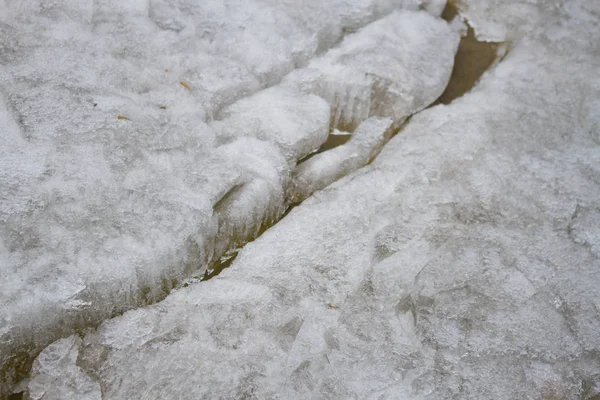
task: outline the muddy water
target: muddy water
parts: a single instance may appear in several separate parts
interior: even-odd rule
[[[467,35],[461,38],[459,45],[451,78],[446,89],[435,104],[448,104],[457,98],[463,95],[473,88],[484,72],[500,59],[505,52],[506,45],[504,43],[486,42],[477,40],[473,29],[466,20],[468,28]],[[455,1],[449,1],[441,17],[447,21],[452,21],[459,11]]]

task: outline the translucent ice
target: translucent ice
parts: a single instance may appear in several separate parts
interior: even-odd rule
[[[286,160],[280,152],[273,146],[252,138],[240,138],[232,143],[222,146],[223,151],[231,161],[236,163],[243,169],[243,175],[238,185],[233,188],[215,204],[214,209],[218,222],[218,231],[215,238],[214,253],[215,257],[219,257],[227,251],[235,248],[256,237],[261,227],[275,222],[285,210],[286,201],[285,196],[285,189],[289,184],[289,169]]]
[[[439,105],[415,115],[405,129],[388,143],[374,162],[314,194],[258,239],[243,248],[233,264],[214,279],[177,290],[159,304],[125,313],[86,335],[78,347],[76,339],[55,344],[42,353],[29,387],[38,394],[42,387],[58,399],[93,393],[79,373],[86,374],[101,386],[103,399],[180,398],[221,398],[514,399],[590,399],[598,395],[600,331],[598,293],[600,266],[597,249],[600,147],[596,131],[600,118],[595,105],[600,95],[598,17],[582,9],[548,29],[554,40],[543,34],[530,36],[517,43],[504,61],[485,74],[476,88],[447,106]],[[57,370],[76,383],[68,387],[52,379]],[[43,363],[53,356],[65,362]]]
[[[91,378],[84,372],[76,364],[81,344],[81,339],[77,336],[71,336],[71,337],[59,340],[48,347],[42,356],[37,358],[32,369],[33,374],[44,373],[44,379],[38,379],[29,385],[29,398],[32,400],[67,398],[71,399],[92,400],[102,400],[102,394],[100,385]],[[70,369],[66,370],[61,368],[64,365],[68,365]],[[49,385],[56,385],[54,388],[48,389]]]

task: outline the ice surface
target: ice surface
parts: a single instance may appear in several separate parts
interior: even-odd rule
[[[443,11],[446,6],[447,2],[446,0],[426,0],[422,2],[421,7],[422,8],[426,10],[431,14],[435,16],[441,16]]]
[[[242,180],[215,204],[214,211],[218,221],[218,231],[215,238],[213,259],[257,236],[259,229],[276,221],[285,210],[286,203],[285,190],[289,184],[290,176],[288,164],[282,154],[273,146],[258,140],[249,138],[241,138],[222,147],[232,163],[236,163],[244,169]]]
[[[36,353],[55,340],[82,331],[124,311],[160,300],[187,277],[201,272],[223,253],[246,242],[285,211],[292,170],[297,160],[317,149],[327,137],[331,114],[328,102],[291,85],[276,85],[285,75],[322,54],[348,34],[357,30],[356,39],[376,34],[359,28],[400,8],[418,9],[419,1],[372,0],[320,2],[143,0],[55,0],[0,0],[0,376],[0,397],[25,374]],[[363,57],[376,53],[377,41],[367,39]],[[414,56],[431,48],[405,47]],[[430,67],[445,74],[450,64]],[[453,51],[440,48],[453,41],[438,41],[439,51]],[[428,24],[446,26],[431,16]]]
[[[439,105],[415,115],[405,129],[388,143],[373,163],[314,194],[258,239],[243,248],[231,267],[212,280],[177,290],[159,304],[125,313],[86,335],[76,351],[77,339],[55,344],[42,353],[29,387],[38,394],[42,387],[57,398],[70,398],[76,393],[90,393],[84,372],[101,386],[103,399],[196,398],[536,399],[592,399],[599,395],[600,348],[598,223],[600,190],[600,149],[598,99],[600,95],[599,16],[589,12],[595,2],[574,1],[564,8],[563,21],[518,41],[504,61],[485,74],[476,88],[447,106]],[[68,388],[52,379],[60,370],[74,383]]]

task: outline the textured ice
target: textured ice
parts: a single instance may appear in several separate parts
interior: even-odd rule
[[[55,340],[86,329],[127,310],[160,300],[187,277],[198,274],[224,253],[252,239],[261,229],[277,220],[285,210],[292,172],[297,160],[318,149],[328,136],[331,113],[328,102],[295,86],[276,82],[317,57],[327,57],[327,50],[353,31],[354,42],[362,41],[361,54],[353,55],[352,65],[361,65],[361,58],[376,54],[379,41],[366,39],[378,32],[359,28],[381,17],[390,25],[410,23],[406,14],[392,12],[399,7],[417,10],[419,1],[358,0],[287,2],[283,1],[90,0],[22,1],[0,0],[0,327],[1,397],[26,371],[36,353]],[[414,13],[414,18],[423,21],[423,33],[437,45],[420,48],[417,40],[402,45],[411,58],[399,58],[396,63],[418,61],[420,52],[450,53],[457,35],[440,20]],[[421,75],[447,76],[452,66],[451,57],[438,57]],[[420,86],[407,84],[406,90],[420,94]],[[397,41],[404,30],[389,33]],[[431,35],[449,36],[442,41]]]
[[[426,10],[431,14],[435,16],[441,16],[445,7],[446,7],[447,1],[445,0],[426,0],[422,2],[421,7],[422,8]]]
[[[573,1],[563,7],[560,21],[518,41],[503,62],[485,74],[475,89],[447,106],[439,105],[419,113],[384,148],[374,162],[313,195],[255,241],[244,247],[231,267],[212,280],[177,290],[159,304],[125,313],[86,335],[80,345],[77,338],[59,340],[41,354],[29,387],[32,393],[48,393],[43,399],[82,397],[96,390],[91,381],[100,385],[103,399],[179,398],[183,399],[216,398],[519,399],[593,399],[600,395],[600,319],[599,314],[600,258],[598,246],[600,138],[599,17],[592,12],[595,2]],[[71,384],[52,380],[60,370]]]

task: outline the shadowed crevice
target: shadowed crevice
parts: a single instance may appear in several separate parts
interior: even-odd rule
[[[468,21],[464,20],[467,26],[467,34],[461,38],[457,52],[455,57],[455,61],[450,80],[445,90],[439,98],[433,105],[442,104],[448,104],[457,98],[462,96],[473,88],[479,80],[483,73],[502,59],[505,55],[507,46],[502,42],[494,42],[478,41],[475,35],[474,29],[469,25]],[[442,14],[442,18],[450,22],[460,13],[455,1],[449,0]]]

